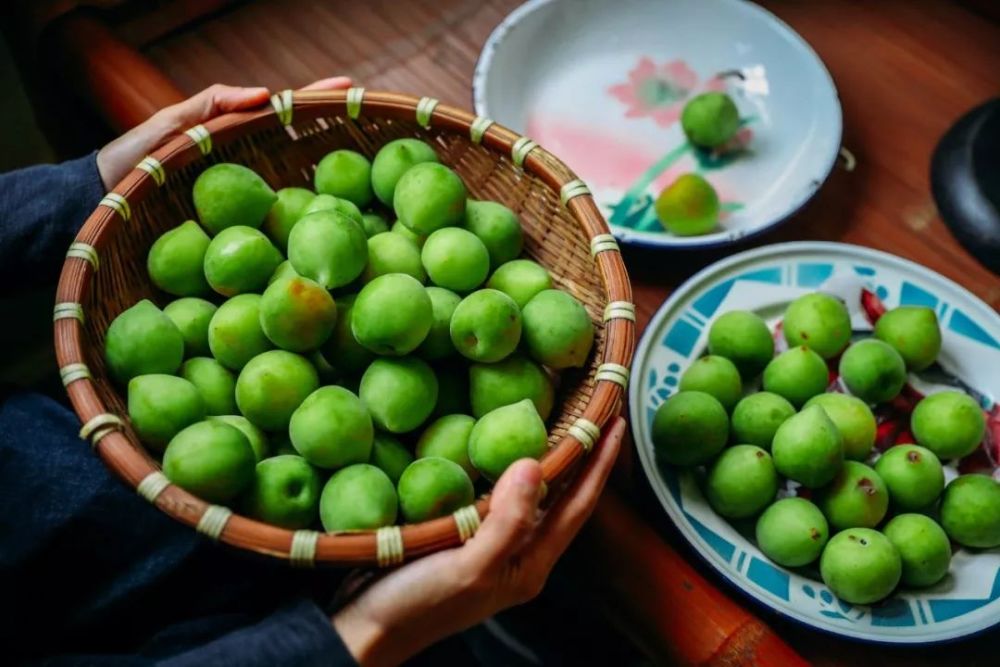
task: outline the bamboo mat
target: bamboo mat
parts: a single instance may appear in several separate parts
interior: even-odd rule
[[[215,81],[236,85],[262,85],[274,89],[299,86],[332,75],[348,75],[370,89],[418,92],[464,108],[471,108],[471,75],[481,47],[493,28],[520,2],[516,0],[378,0],[369,2],[317,0],[260,0],[234,8],[145,47],[144,52],[185,92],[194,93]]]

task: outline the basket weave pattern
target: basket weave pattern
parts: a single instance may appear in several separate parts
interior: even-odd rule
[[[549,435],[550,450],[542,461],[545,479],[556,480],[591,448],[596,432],[619,410],[634,346],[634,315],[630,315],[631,292],[620,253],[588,191],[569,169],[530,140],[461,111],[409,96],[353,90],[334,92],[284,92],[273,97],[273,108],[225,115],[172,139],[140,163],[108,196],[87,220],[65,262],[57,294],[55,336],[57,356],[71,402],[85,427],[82,433],[112,470],[165,512],[213,538],[240,547],[290,560],[295,565],[378,563],[382,566],[458,544],[471,536],[488,507],[485,499],[451,517],[375,532],[328,534],[280,529],[213,507],[166,481],[128,424],[122,393],[108,380],[103,357],[104,332],[118,314],[144,297],[163,305],[165,300],[146,276],[146,258],[149,247],[162,233],[188,219],[196,219],[190,191],[196,177],[207,165],[223,161],[241,163],[257,171],[272,187],[311,186],[315,163],[332,149],[351,148],[371,157],[384,143],[399,137],[418,137],[432,143],[444,163],[457,171],[468,187],[470,198],[499,201],[519,214],[525,233],[525,253],[549,269],[556,285],[582,301],[596,326],[595,345],[587,368],[562,373]]]

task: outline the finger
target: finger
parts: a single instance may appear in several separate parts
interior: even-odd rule
[[[538,537],[531,548],[533,558],[538,558],[542,567],[551,567],[563,553],[593,511],[614,465],[626,430],[626,421],[618,416],[604,434],[587,466],[575,483],[567,490],[566,495],[549,510],[538,533]]]
[[[246,88],[214,84],[181,103],[162,109],[157,115],[166,120],[173,132],[181,131],[224,113],[250,108],[264,104],[269,98],[269,91],[263,87]]]
[[[259,106],[266,103],[270,96],[268,89],[263,87],[238,87],[215,84],[198,95],[204,95],[201,117],[197,122],[204,121],[221,114]]]
[[[541,497],[542,471],[539,463],[531,459],[522,459],[512,464],[499,479],[490,497],[490,511],[475,536],[468,542],[463,550],[464,556],[473,560],[477,568],[487,568],[501,563],[517,551],[536,526],[538,504]]]
[[[344,76],[335,76],[316,81],[305,86],[300,90],[310,91],[333,90],[349,88],[352,84],[352,78]]]

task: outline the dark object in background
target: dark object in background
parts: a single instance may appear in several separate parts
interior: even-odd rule
[[[995,273],[1000,274],[1000,97],[975,108],[959,119],[943,137],[934,152],[931,162],[931,187],[940,215],[958,241],[985,266]]]

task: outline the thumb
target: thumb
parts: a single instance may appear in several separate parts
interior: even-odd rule
[[[476,535],[467,543],[466,548],[469,557],[478,561],[479,567],[488,567],[501,563],[515,553],[534,529],[538,521],[538,504],[542,496],[542,471],[539,463],[531,459],[523,459],[511,464],[498,481],[489,500],[490,511]]]

